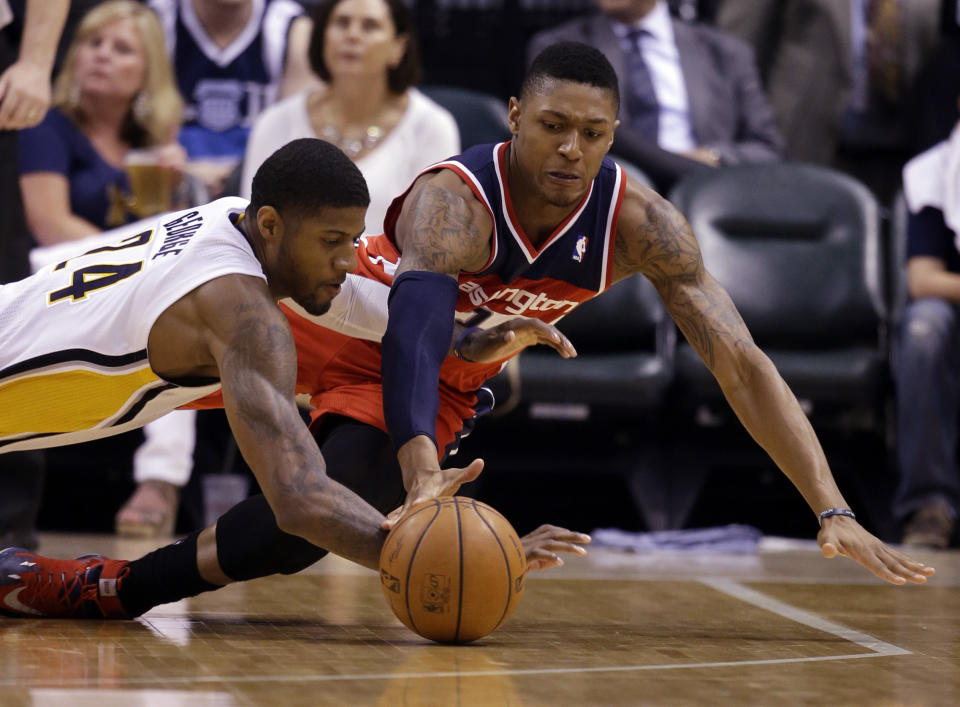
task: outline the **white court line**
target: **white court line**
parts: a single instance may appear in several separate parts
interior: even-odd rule
[[[775,599],[727,578],[709,578],[698,580],[702,583],[730,596],[796,622],[833,635],[866,648],[881,656],[910,655],[910,651],[880,640],[867,634],[849,628]]]
[[[848,660],[908,655],[912,652],[780,601],[726,578],[706,578],[697,581],[720,592],[788,619],[861,646],[872,652],[839,655],[732,661],[614,666],[490,670],[480,671],[456,671],[314,675],[247,675],[235,676],[213,675],[118,679],[116,683],[124,685],[147,685],[161,683],[167,685],[213,683],[251,683],[270,682],[297,683],[408,679],[455,678],[568,674],[643,672],[648,671],[739,667]],[[84,679],[55,681],[57,687],[83,686],[89,683]],[[0,687],[23,686],[23,679],[0,680]],[[50,684],[45,681],[37,681],[34,685]],[[148,623],[147,619],[139,619],[143,623]]]
[[[863,653],[859,654],[755,660],[623,666],[606,666],[583,668],[559,668],[471,671],[457,671],[343,674],[335,675],[265,675],[166,677],[144,678],[111,678],[117,685],[130,685],[162,683],[166,685],[210,683],[248,683],[271,682],[299,683],[345,681],[438,678],[468,678],[472,677],[599,673],[714,668],[801,663],[884,657],[882,653]],[[0,680],[0,687],[42,685],[49,684],[45,681],[27,682],[22,679],[12,680]],[[82,686],[90,684],[88,679],[72,679],[53,682],[58,687]]]

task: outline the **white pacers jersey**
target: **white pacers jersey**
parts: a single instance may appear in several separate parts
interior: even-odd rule
[[[0,452],[65,445],[113,435],[142,426],[176,408],[218,389],[219,383],[185,387],[159,378],[148,363],[147,338],[156,319],[170,306],[205,282],[234,273],[266,278],[250,246],[237,226],[248,202],[238,197],[227,197],[204,206],[158,216],[155,221],[135,223],[128,233],[115,234],[109,243],[46,266],[24,280],[0,286]]]

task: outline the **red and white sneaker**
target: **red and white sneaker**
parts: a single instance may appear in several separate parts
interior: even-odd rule
[[[8,548],[0,551],[0,615],[33,618],[62,618],[125,619],[130,618],[122,606],[117,595],[118,587],[129,572],[129,563],[125,561],[111,560],[98,555],[90,555],[71,560],[54,559],[43,557],[22,548]]]

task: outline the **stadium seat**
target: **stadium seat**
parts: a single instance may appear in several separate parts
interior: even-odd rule
[[[895,197],[890,216],[890,229],[887,250],[889,255],[888,266],[889,297],[891,317],[891,326],[894,341],[909,296],[906,272],[906,255],[909,212],[905,196],[901,189]]]
[[[671,201],[685,214],[698,238],[706,267],[728,291],[755,340],[775,364],[819,432],[829,429],[847,435],[866,433],[873,436],[873,450],[885,447],[877,439],[888,441],[885,409],[889,400],[887,254],[881,243],[877,202],[864,185],[839,172],[812,165],[780,164],[735,167],[699,174],[681,182],[671,193]],[[682,419],[700,427],[738,424],[712,375],[689,344],[682,342],[677,349],[677,388],[672,400]],[[717,460],[691,456],[689,440],[681,440],[674,470],[686,468],[693,495],[704,476],[703,467]],[[756,453],[760,448],[741,435]]]
[[[705,265],[730,294],[758,345],[770,356],[793,391],[802,400],[812,416],[855,405],[873,411],[885,392],[888,316],[885,289],[885,256],[880,239],[877,203],[859,182],[835,171],[810,165],[780,164],[728,168],[687,179],[674,190],[670,199],[687,216],[700,243]],[[678,383],[697,401],[719,401],[721,390],[691,347],[684,343],[677,351]]]
[[[504,101],[494,96],[473,90],[449,86],[425,85],[419,87],[420,91],[452,113],[457,124],[463,149],[476,144],[500,142],[511,137],[507,122],[507,107]]]
[[[557,324],[578,350],[578,358],[564,360],[554,352],[539,348],[529,350],[519,357],[519,383],[522,400],[532,403],[571,403],[627,409],[655,409],[661,405],[672,378],[675,330],[653,286],[642,276],[637,275],[615,284],[608,292],[580,306]]]

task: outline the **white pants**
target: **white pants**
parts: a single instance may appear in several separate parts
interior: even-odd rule
[[[184,486],[189,479],[193,465],[193,454],[196,438],[196,412],[192,410],[175,410],[143,427],[145,441],[134,453],[134,479],[138,484],[148,480],[166,481],[179,487]]]

